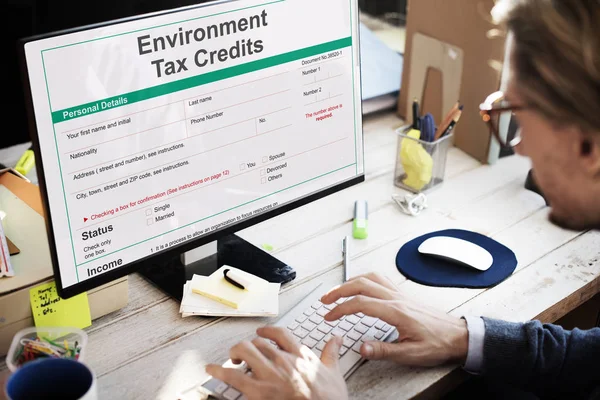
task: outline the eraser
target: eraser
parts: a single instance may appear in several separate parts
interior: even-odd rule
[[[366,239],[368,236],[368,205],[366,201],[362,200],[355,201],[353,228],[353,237],[357,239]]]

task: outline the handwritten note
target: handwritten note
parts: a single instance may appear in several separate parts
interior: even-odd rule
[[[86,292],[68,299],[64,299],[60,298],[57,292],[55,282],[51,282],[30,289],[30,301],[33,315],[36,326],[55,327],[76,327],[82,329],[91,325],[91,318],[87,294]]]

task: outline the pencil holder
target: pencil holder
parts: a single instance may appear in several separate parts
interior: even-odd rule
[[[445,176],[446,163],[448,150],[452,145],[453,133],[445,136],[433,142],[424,141],[414,137],[410,133],[410,127],[404,127],[397,130],[398,139],[395,171],[394,178],[394,184],[398,187],[402,188],[414,193],[424,193],[443,183]]]
[[[84,356],[87,344],[88,337],[85,331],[72,327],[29,327],[17,332],[13,338],[12,342],[6,357],[6,363],[9,369],[14,372],[26,363],[44,358],[67,358],[79,361],[83,361]]]

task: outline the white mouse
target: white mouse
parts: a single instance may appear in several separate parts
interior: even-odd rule
[[[418,251],[423,254],[441,258],[453,262],[473,268],[480,271],[485,271],[490,268],[493,263],[493,257],[487,250],[475,244],[465,240],[446,236],[436,236],[425,240],[419,247]]]

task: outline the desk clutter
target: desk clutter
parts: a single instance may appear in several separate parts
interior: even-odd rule
[[[225,265],[209,276],[194,275],[184,286],[180,310],[182,317],[199,316],[227,316],[234,317],[277,316],[279,309],[279,297],[280,283],[273,283],[241,270]]]
[[[397,186],[415,193],[422,193],[443,182],[445,174],[446,159],[448,150],[451,146],[454,128],[459,121],[463,111],[463,106],[457,101],[442,120],[437,124],[431,112],[421,116],[418,100],[413,100],[413,120],[412,125],[398,129],[398,150],[394,182]]]

